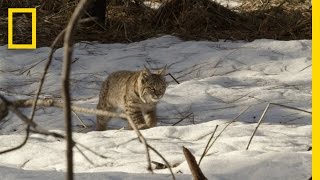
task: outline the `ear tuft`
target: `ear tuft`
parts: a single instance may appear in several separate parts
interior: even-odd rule
[[[166,73],[167,69],[167,65],[166,64],[163,68],[159,69],[157,73],[160,75],[164,76],[168,73]]]
[[[151,75],[151,73],[149,69],[145,66],[144,65],[144,70],[142,70],[141,75],[142,73],[142,77],[144,77],[144,78],[150,75]]]

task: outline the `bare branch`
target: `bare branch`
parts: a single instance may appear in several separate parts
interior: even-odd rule
[[[170,73],[166,74],[168,75],[178,84],[180,84],[180,82]]]
[[[88,147],[78,142],[75,142],[76,144],[82,147],[95,155],[99,157],[104,159],[108,159],[108,157],[98,153],[94,151]]]
[[[76,148],[85,159],[92,165],[94,165],[94,163],[85,155],[77,145],[75,145]]]
[[[20,100],[13,102],[9,102],[4,98],[4,102],[8,102],[9,105],[9,109],[18,115],[20,119],[24,121],[26,124],[30,125],[35,128],[37,129],[35,130],[31,130],[31,133],[32,132],[44,135],[49,135],[57,138],[66,139],[66,137],[65,136],[58,133],[52,132],[45,130],[40,127],[34,122],[31,121],[25,116],[17,109],[16,109],[15,105],[20,105],[20,107],[27,107],[32,105],[32,100]],[[148,167],[151,172],[151,163],[149,149],[153,151],[165,162],[168,167],[173,178],[175,180],[175,177],[172,170],[170,165],[166,159],[154,148],[148,144],[147,143],[145,139],[132,121],[133,120],[129,119],[129,123],[131,122],[130,126],[131,125],[135,131],[141,143],[143,143],[146,147],[146,148]],[[60,107],[62,106],[61,102],[55,101],[51,99],[40,99],[37,103],[39,104],[37,105],[53,106]],[[80,110],[81,112],[85,112],[95,114],[97,113],[103,115],[109,115],[109,112],[100,110],[83,108],[79,107],[72,107],[73,110]],[[104,156],[77,142],[73,141],[72,140],[73,143],[78,145],[89,151],[95,155],[99,157],[107,159],[108,157]],[[92,161],[88,160],[88,158],[83,152],[79,152],[87,159],[92,165]],[[117,113],[113,113],[114,117],[116,117]],[[13,149],[9,151],[12,151],[18,149],[16,148]],[[7,152],[7,150],[4,152],[3,153]],[[0,97],[2,97],[1,94]]]
[[[66,179],[71,180],[73,179],[73,153],[72,149],[75,143],[72,139],[71,118],[71,108],[75,111],[84,111],[97,114],[97,112],[102,114],[106,114],[110,115],[110,113],[93,109],[85,109],[73,106],[71,106],[69,88],[70,62],[72,58],[73,46],[72,35],[75,29],[75,25],[76,25],[83,9],[88,3],[89,1],[85,0],[81,0],[76,8],[66,29],[60,33],[56,39],[53,43],[49,58],[42,76],[38,90],[34,99],[32,102],[27,100],[19,100],[13,103],[10,103],[9,109],[15,113],[22,120],[28,125],[27,131],[27,135],[24,142],[19,146],[9,151],[17,149],[25,145],[29,137],[30,127],[34,128],[33,132],[45,135],[50,135],[58,138],[62,138],[67,140],[67,174]],[[41,91],[48,68],[50,65],[54,51],[54,46],[64,33],[64,52],[65,52],[63,64],[62,82],[63,92],[62,94],[63,98],[63,102],[58,102],[48,99],[43,100],[39,101],[39,95]],[[56,133],[50,132],[46,130],[39,128],[37,124],[32,121],[35,113],[36,106],[42,103],[42,104],[46,106],[50,106],[63,107],[65,114],[66,132],[66,136]],[[168,165],[174,180],[175,178],[171,169],[168,162],[164,159],[162,155],[152,147],[148,145],[145,139],[130,118],[127,118],[131,126],[135,131],[138,136],[139,140],[145,145],[146,149],[148,165],[148,170],[152,171],[150,159],[149,148],[161,157]],[[20,107],[26,107],[31,104],[32,106],[31,118],[29,119],[20,112],[15,106]],[[123,115],[114,113],[110,116],[117,117],[126,117]],[[92,164],[92,163],[84,153],[80,151],[81,154]],[[2,153],[8,152],[7,150]],[[79,147],[76,147],[79,151]],[[100,157],[104,157],[101,154]]]
[[[75,111],[72,111],[72,112],[77,118],[81,123],[84,128],[86,129],[87,127],[84,122],[78,115]]]
[[[36,123],[35,123],[29,119],[23,114],[18,110],[17,110],[15,106],[10,103],[5,97],[0,94],[0,99],[1,99],[3,103],[0,104],[0,106],[6,106],[8,109],[9,110],[13,112],[22,120],[28,125],[32,126],[32,127],[36,128]]]
[[[51,63],[56,44],[57,44],[58,40],[60,40],[64,32],[64,29],[56,38],[52,44],[51,47],[51,49],[48,60],[45,66],[44,72],[43,72],[37,92],[35,97],[32,103],[32,109],[30,117],[30,121],[29,119],[28,121],[32,122],[34,117],[36,107],[39,96],[45,79],[45,75],[47,74],[47,71]],[[27,142],[29,138],[30,132],[30,124],[29,124],[26,122],[28,124],[26,130],[26,135],[23,142],[17,146],[13,148],[6,150],[0,152],[0,154],[6,153],[9,152],[22,148]],[[1,116],[2,115],[6,116],[8,114],[1,112]],[[4,97],[1,96],[1,98],[4,102]],[[4,106],[6,109],[7,105],[8,104],[4,103],[6,105]],[[27,120],[27,118],[22,118],[25,120]],[[17,112],[14,108],[13,111]],[[19,118],[21,115],[19,112],[20,116],[18,114]],[[3,118],[1,117],[0,117],[1,120]],[[1,107],[3,106],[1,105],[0,105]]]
[[[211,142],[212,138],[213,138],[216,131],[218,127],[218,126],[217,124],[210,138],[209,137],[209,141],[208,141],[206,146],[200,159],[198,163],[198,166],[200,166],[200,164],[203,158],[206,154],[208,151],[207,150],[209,146],[209,145]]]
[[[175,123],[171,125],[174,126],[186,119],[194,113],[189,113],[189,114],[178,121]]]
[[[63,135],[58,133],[53,132],[49,132],[49,131],[42,128],[32,121],[26,116],[18,110],[15,106],[11,105],[8,105],[8,109],[17,115],[21,120],[25,122],[28,126],[26,130],[26,136],[23,142],[19,145],[13,148],[8,149],[6,150],[0,151],[0,154],[8,153],[9,152],[19,149],[25,145],[26,144],[29,137],[30,133],[31,132],[48,136],[51,136],[62,139],[66,139],[67,138]],[[102,158],[108,158],[102,155],[101,155],[87,147],[81,144],[74,141],[71,143],[76,144],[77,144],[82,147],[96,155]],[[76,147],[80,152],[83,157],[90,163],[93,164],[91,160],[78,148],[80,147]],[[5,103],[7,103],[8,102],[6,98],[1,95],[0,94],[0,99]],[[30,129],[30,127],[34,128],[34,130]]]
[[[72,111],[80,112],[89,114],[102,115],[106,116],[115,117],[126,118],[133,129],[136,133],[140,142],[144,144],[146,148],[148,166],[148,170],[152,171],[151,166],[151,162],[150,157],[149,148],[152,150],[162,158],[167,164],[169,167],[169,164],[162,155],[151,146],[148,144],[146,140],[131,119],[129,118],[124,114],[120,114],[112,112],[102,110],[86,108],[75,106],[71,106]],[[61,101],[52,99],[39,99],[37,102],[38,107],[39,106],[54,107],[59,107],[59,108],[63,107],[63,103]],[[12,102],[8,102],[9,105],[15,107],[27,107],[31,106],[33,102],[31,98],[26,100],[17,100]],[[174,180],[175,178],[171,168],[169,168],[170,171],[173,177]],[[42,133],[43,134],[49,135],[50,134]],[[101,157],[103,156],[99,155],[97,155]],[[104,157],[102,158],[106,158],[108,157]],[[35,122],[34,125],[36,125]]]
[[[125,114],[121,113],[116,113],[102,110],[90,108],[86,108],[72,105],[71,106],[72,111],[84,113],[89,114],[100,115],[112,117],[127,118],[127,117]],[[57,100],[49,98],[45,99],[40,99],[37,101],[37,105],[39,106],[52,107],[63,108],[63,103],[61,100]],[[16,107],[27,107],[32,106],[33,100],[31,99],[27,99],[23,100],[16,100],[11,102],[7,102],[7,103]],[[0,106],[4,106],[1,103],[0,101]]]
[[[302,109],[294,107],[289,106],[276,103],[270,103],[270,105],[274,105],[287,108],[290,109],[291,109],[303,112],[310,114],[312,114],[312,112]]]
[[[48,134],[50,134],[50,132],[41,128],[34,122],[22,113],[14,106],[9,104],[8,100],[4,97],[1,94],[0,96],[0,100],[1,98],[2,102],[6,104],[9,110],[16,114],[18,117],[19,118],[27,124],[26,133],[26,135],[24,141],[19,145],[13,148],[6,150],[0,152],[0,154],[6,153],[9,152],[22,148],[27,142],[29,138],[30,132],[31,131],[30,128],[31,127],[35,129],[37,129],[41,132]],[[56,133],[51,133],[54,134]]]
[[[275,103],[268,103],[268,104],[262,114],[254,131],[250,138],[250,139],[246,148],[246,150],[248,150],[252,140],[255,134],[263,120],[264,116],[265,116],[268,109],[269,109],[270,105],[274,105],[287,108],[290,109],[292,109],[298,111],[304,112],[309,114],[313,114],[309,111],[305,110],[289,106]]]
[[[72,56],[73,50],[73,42],[74,44],[72,37],[76,28],[76,26],[84,9],[88,5],[90,1],[88,0],[81,0],[76,7],[74,11],[66,28],[66,31],[64,37],[64,55],[62,71],[62,97],[64,101],[64,107],[63,105],[64,112],[65,126],[66,130],[67,150],[66,154],[67,160],[67,174],[66,179],[71,180],[73,180],[73,149],[72,151],[73,146],[72,133],[71,110],[71,101],[69,89],[69,84],[70,86],[69,80],[71,65]]]
[[[0,151],[0,154],[8,153],[9,152],[14,151],[23,147],[27,142],[30,134],[28,130],[28,127],[26,130],[26,135],[23,142],[17,146],[6,150]]]
[[[234,122],[247,110],[252,106],[249,106],[247,107],[240,112],[242,113],[240,113],[231,121],[224,127],[212,142],[209,147],[207,147],[203,157],[199,160],[199,165],[201,161],[204,156],[206,155],[213,145],[225,130],[226,128]],[[210,138],[209,141],[211,141]]]
[[[148,148],[149,148],[153,151],[164,161],[170,172],[172,176],[173,180],[175,180],[176,179],[174,175],[171,167],[167,160],[154,148],[148,144]]]
[[[153,151],[165,162],[169,169],[172,176],[173,180],[175,180],[175,177],[173,173],[169,163],[168,162],[156,149],[149,145],[144,137],[139,130],[136,125],[129,116],[127,118],[130,125],[137,135],[140,142],[144,144],[146,149],[146,153],[148,166],[147,169],[152,172],[153,172],[151,166],[151,162],[149,149],[151,149]]]
[[[136,125],[129,116],[127,118],[130,125],[137,135],[139,140],[139,141],[145,145],[147,160],[148,165],[147,170],[152,172],[153,173],[151,166],[150,152],[149,151],[148,145],[146,140],[139,130]]]
[[[52,61],[53,55],[56,49],[56,45],[58,42],[62,37],[65,31],[65,28],[64,30],[60,32],[51,45],[51,49],[49,55],[48,60],[45,66],[44,71],[42,75],[38,89],[32,105],[32,111],[30,117],[30,118],[32,121],[34,116],[37,103],[38,99],[42,89],[42,87],[44,83],[45,77],[47,73],[49,67]]]

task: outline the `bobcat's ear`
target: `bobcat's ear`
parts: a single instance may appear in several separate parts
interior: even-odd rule
[[[145,66],[144,65],[144,69],[141,73],[142,77],[144,77],[144,78],[150,75],[151,75],[151,73],[149,69]]]
[[[157,73],[160,75],[164,76],[168,73],[166,73],[167,69],[167,65],[166,64],[163,68],[159,69]]]

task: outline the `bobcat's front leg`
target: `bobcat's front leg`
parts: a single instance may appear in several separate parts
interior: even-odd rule
[[[146,112],[144,115],[144,118],[146,123],[149,128],[156,126],[157,122],[156,115],[156,111],[153,110],[153,111]]]
[[[145,123],[141,110],[136,107],[135,107],[131,105],[127,106],[125,111],[127,116],[129,116],[129,117],[137,127],[139,129],[145,129],[149,127],[145,124]],[[129,129],[132,129],[131,125],[129,123]]]

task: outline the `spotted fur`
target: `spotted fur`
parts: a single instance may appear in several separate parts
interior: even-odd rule
[[[166,66],[155,73],[151,73],[149,69],[145,68],[144,70],[138,71],[120,71],[110,74],[103,84],[100,92],[98,106],[97,104],[97,109],[105,110],[114,112],[118,110],[123,112],[132,119],[139,129],[143,129],[150,128],[156,126],[157,122],[156,115],[156,105],[163,96],[165,92],[166,88],[165,73],[166,75]],[[97,115],[97,125],[96,129],[100,131],[106,130],[107,124],[111,117]]]

